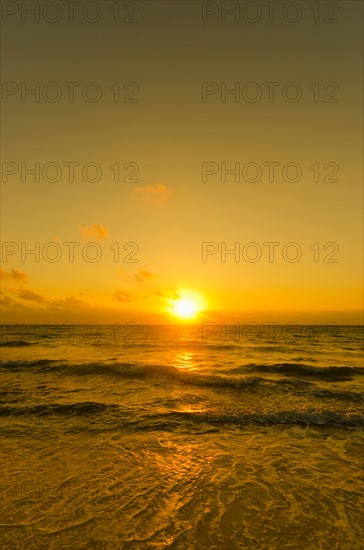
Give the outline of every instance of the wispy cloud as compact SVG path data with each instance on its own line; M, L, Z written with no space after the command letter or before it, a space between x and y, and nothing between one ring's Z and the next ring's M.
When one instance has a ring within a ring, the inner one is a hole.
M24 300L30 301L42 304L45 304L50 303L49 302L46 297L40 294L36 293L31 290L21 288L17 293L16 293L18 297Z
M1 279L10 279L15 281L18 282L26 283L29 279L28 275L24 272L19 271L11 268L10 272L8 272L4 270L0 270L0 275Z
M164 184L159 183L143 186L137 187L131 192L130 196L134 198L138 198L142 201L157 204L162 204L166 202L170 192Z
M113 299L118 302L130 302L131 300L131 295L128 293L122 290L116 290L113 295Z
M108 235L109 233L107 229L101 225L97 224L93 224L90 226L79 226L79 229L81 233L82 237L91 237L100 240L105 239Z
M149 295L154 297L163 298L171 300L178 300L180 297L178 293L174 292L163 292L157 289L156 289L149 293Z
M85 302L73 296L66 297L62 299L55 300L33 291L29 289L20 288L7 289L7 292L1 291L1 295L2 306L6 308L12 308L17 310L32 311L49 311L61 309L66 309L77 308L86 305Z
M156 275L144 270L140 270L137 274L134 274L134 277L136 281L143 283L154 278Z
M3 292L1 292L1 302L2 308L12 307L17 305L15 301L9 296Z
M67 308L71 306L79 306L85 304L85 302L73 296L71 296L60 300L56 300L52 302L52 306L63 308Z

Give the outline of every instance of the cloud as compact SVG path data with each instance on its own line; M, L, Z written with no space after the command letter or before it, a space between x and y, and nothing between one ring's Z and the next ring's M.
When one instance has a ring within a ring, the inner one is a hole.
M9 296L2 293L1 302L2 308L4 308L12 306L16 306L16 302Z
M108 230L104 227L98 224L93 224L90 226L79 226L80 231L82 236L85 237L92 237L99 240L105 239L108 235L109 234Z
M155 275L149 272L144 270L140 270L137 274L134 274L134 277L136 281L144 283L147 280L149 280L155 277Z
M149 293L150 297L151 296L162 298L165 298L169 300L178 300L180 297L178 293L172 292L163 292L157 289Z
M118 302L129 302L131 301L131 297L130 294L124 291L120 290L116 290L113 295L113 299Z
M18 297L24 300L30 301L38 303L48 304L49 303L47 299L45 297L30 290L24 289L20 289L17 293Z
M67 308L71 306L76 306L83 305L85 302L73 296L71 296L60 300L56 300L52 302L52 306L59 307L63 308L63 307Z
M73 296L71 296L56 300L48 299L46 297L29 290L23 289L11 292L16 296L16 300L2 292L2 296L1 301L4 312L8 315L32 315L36 314L47 315L56 315L70 314L74 316L89 310L86 303ZM65 320L68 321L67 317Z
M149 185L142 187L137 187L131 192L130 197L134 197L138 198L142 201L156 204L160 204L165 203L168 197L170 192L164 184L160 183Z
M23 272L13 269L12 269L8 272L4 270L0 270L0 273L1 279L11 279L15 281L20 282L26 283L27 282L29 278L27 274Z
M2 296L2 305L7 306L11 304L17 307L25 307L25 304L18 299L27 301L39 304L44 304L52 308L70 308L74 306L80 306L86 303L75 296L71 296L56 300L49 299L44 296L29 289L20 288L16 289L7 289L11 294L17 298L17 300L15 300L8 295L1 291L0 292Z
M157 290L153 291L148 295L153 296L160 297L164 297L164 295L160 290Z

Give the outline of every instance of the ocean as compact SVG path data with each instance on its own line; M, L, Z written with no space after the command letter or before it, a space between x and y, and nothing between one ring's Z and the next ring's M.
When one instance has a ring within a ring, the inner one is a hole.
M1 520L2 549L176 549L217 550L234 549L269 550L277 549L350 550L363 549L363 328L358 326L203 323L199 325L140 326L134 323L106 325L89 324L37 325L13 323L1 326L1 427L2 431Z

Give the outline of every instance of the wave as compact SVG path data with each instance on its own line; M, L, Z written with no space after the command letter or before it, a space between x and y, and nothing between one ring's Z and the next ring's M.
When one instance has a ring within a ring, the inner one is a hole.
M355 376L364 374L364 368L360 367L354 367L344 366L340 367L336 366L326 367L320 367L311 365L295 363L279 363L281 364L263 365L252 364L240 367L245 370L243 371L278 374L286 376L296 376L311 377L333 381L348 380L352 379Z
M233 388L237 389L249 386L257 385L264 381L263 378L254 376L247 376L232 377L214 374L199 374L170 365L150 364L133 364L129 363L99 364L90 363L78 365L74 375L94 375L98 374L122 378L139 379L145 379L160 378L169 379L184 384L202 387L206 387Z
M20 370L25 368L38 367L47 367L59 363L59 361L50 359L38 359L36 360L16 360L0 361L0 367L4 369L15 370Z
M71 416L95 414L118 409L117 405L108 404L93 402L80 402L82 403L66 404L47 404L24 407L1 407L1 416L28 416L32 415L39 416L57 415L64 416Z
M300 411L281 411L276 413L260 414L222 414L218 415L202 414L208 422L243 424L257 424L268 425L293 424L323 426L363 427L364 427L364 416L359 414L345 414L327 411L322 412Z
M329 411L304 411L300 410L286 411L279 411L271 413L247 413L243 411L236 412L209 410L190 412L173 411L157 414L147 411L144 407L134 415L129 411L114 404L109 404L94 402L80 402L82 403L58 404L47 404L24 407L2 407L1 416L26 418L33 417L59 417L64 420L77 421L92 415L98 416L98 422L93 421L92 426L88 423L82 427L86 429L130 429L134 431L183 429L196 427L200 429L205 425L209 426L230 425L262 425L266 426L287 425L356 427L364 428L364 416L356 413L345 413ZM106 414L106 423L103 423L104 414Z
M227 387L237 388L266 382L273 383L271 379L263 377L265 375L273 374L285 377L296 377L291 383L299 383L301 378L307 378L330 381L347 381L364 374L364 367L342 366L321 367L298 363L283 363L267 365L252 363L222 370L223 374L208 373L208 374L171 365L140 363L102 362L80 363L71 363L62 360L42 359L28 361L18 360L1 361L0 365L3 369L20 371L33 368L42 372L52 371L56 374L64 374L68 376L110 376L118 378L146 378L161 377L175 380L184 383L198 386ZM300 383L309 384L308 380ZM256 373L261 376L251 376ZM274 381L279 382L279 378Z
M34 345L30 342L29 342L21 340L15 340L11 341L1 341L0 343L0 347L21 347Z
M319 388L319 389L310 390L310 394L314 397L319 398L339 400L343 401L356 402L364 404L364 393L360 393L351 391L335 391L328 389Z

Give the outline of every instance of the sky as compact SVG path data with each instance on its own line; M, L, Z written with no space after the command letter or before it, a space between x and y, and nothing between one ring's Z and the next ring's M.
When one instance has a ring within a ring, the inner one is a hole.
M312 322L361 323L362 292L363 66L363 6L360 1L312 2L231 2L165 1L111 2L74 2L72 15L70 3L2 2L2 144L1 148L2 244L2 322L111 322L162 323L213 321L220 322Z

